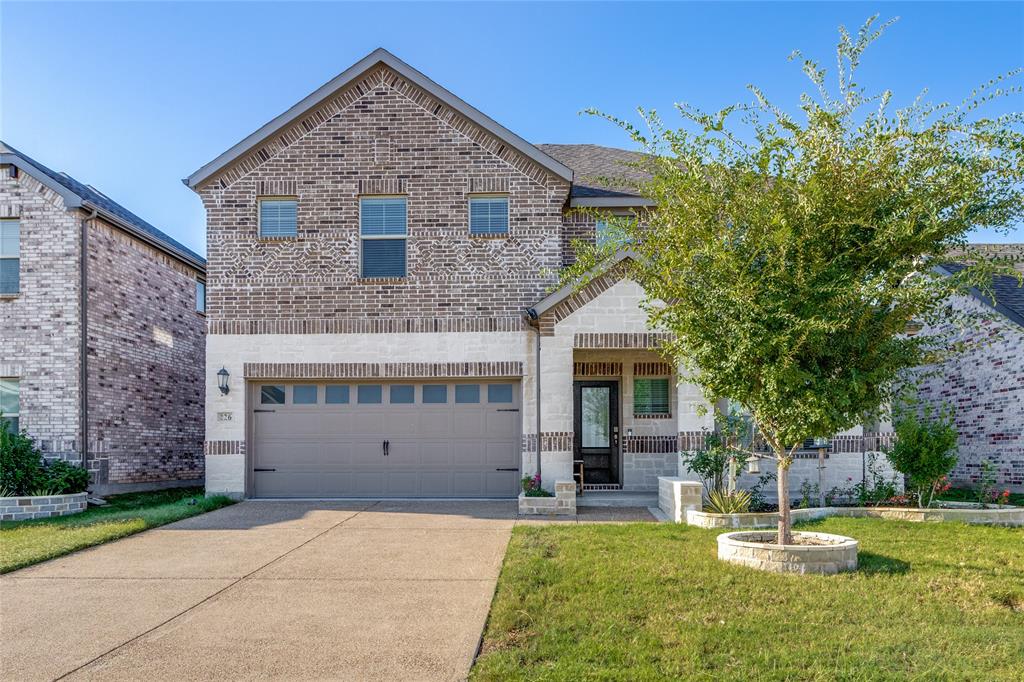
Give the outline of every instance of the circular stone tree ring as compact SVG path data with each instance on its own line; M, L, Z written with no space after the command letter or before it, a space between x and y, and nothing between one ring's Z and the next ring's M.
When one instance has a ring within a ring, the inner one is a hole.
M775 544L776 536L775 531L741 531L726 533L718 536L718 559L774 573L821 574L833 574L857 569L858 542L851 538L833 534L810 532L793 532L794 544L784 545Z

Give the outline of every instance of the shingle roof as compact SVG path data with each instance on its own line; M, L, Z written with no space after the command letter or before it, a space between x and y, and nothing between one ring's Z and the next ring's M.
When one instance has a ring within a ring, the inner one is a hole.
M985 295L978 291L972 292L976 297L1014 321L1024 326L1024 289L1015 277L1004 275L995 275L992 282L992 290L995 300L994 305L991 297ZM963 263L944 263L940 267L951 275L964 270L968 265Z
M645 160L645 155L639 152L592 144L537 144L538 148L570 168L574 171L574 181L571 196L575 198L608 197L640 197L635 184L650 178L649 174L634 165Z
M41 174L50 181L58 185L81 201L128 224L160 246L176 255L205 268L206 259L174 239L89 185L84 184L65 173L55 171L43 165L0 140L0 153L5 157L14 157L22 162L14 161L14 165L22 171L34 176ZM10 162L11 158L4 158L5 163ZM44 178L36 178L44 182Z

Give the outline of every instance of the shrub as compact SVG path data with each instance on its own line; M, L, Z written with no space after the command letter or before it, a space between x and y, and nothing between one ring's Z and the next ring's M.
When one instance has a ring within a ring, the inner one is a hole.
M716 431L705 434L705 449L698 451L689 451L682 453L683 464L692 472L701 478L705 493L709 494L714 491L725 492L735 488L736 469L745 457L742 447L749 439L750 427L748 419L733 410L727 415L717 415L715 419Z
M751 496L750 492L742 490L731 493L716 490L709 493L708 497L707 508L709 512L722 514L745 513L750 510Z
M89 483L89 475L87 470L79 466L74 465L62 460L57 460L44 465L43 471L44 486L50 490L50 494L71 494L85 491Z
M950 472L957 461L957 433L950 413L945 412L933 417L930 409L926 409L922 418L914 412L905 413L895 423L896 441L887 454L895 469L906 476L911 489L920 507L928 507L943 478Z
M84 469L61 460L45 463L39 450L31 437L24 433L11 433L6 429L4 424L0 424L0 490L4 491L4 496L69 494L85 491L89 482L88 472Z
M11 496L25 495L44 483L41 468L41 454L35 446L33 439L24 433L12 433L7 429L7 425L4 420L0 425L0 488L9 492Z

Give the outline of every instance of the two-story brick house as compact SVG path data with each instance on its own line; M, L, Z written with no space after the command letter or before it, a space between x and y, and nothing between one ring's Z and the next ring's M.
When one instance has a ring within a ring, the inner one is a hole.
M631 152L588 145L532 145L384 50L377 50L185 179L207 209L209 291L207 353L206 490L258 497L403 496L514 496L522 473L533 473L540 455L546 487L571 477L581 461L587 486L653 491L659 475L676 475L679 448L699 443L713 421L696 386L677 382L677 372L654 351L661 337L648 327L640 286L609 271L579 292L555 289L558 269L572 260L572 239L595 239L601 224L573 210L583 206L629 212L648 203L627 188L605 186L596 178L633 174Z
M205 260L89 185L52 170L7 145L0 142L0 410L12 426L33 436L46 456L84 464L91 473L91 491L102 493L201 483L203 478L202 440L204 404Z

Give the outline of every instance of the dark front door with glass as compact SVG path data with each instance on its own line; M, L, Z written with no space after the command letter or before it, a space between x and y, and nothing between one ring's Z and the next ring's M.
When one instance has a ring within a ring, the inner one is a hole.
M619 412L618 383L603 381L576 381L574 385L574 459L583 462L584 484L620 484L619 439Z

